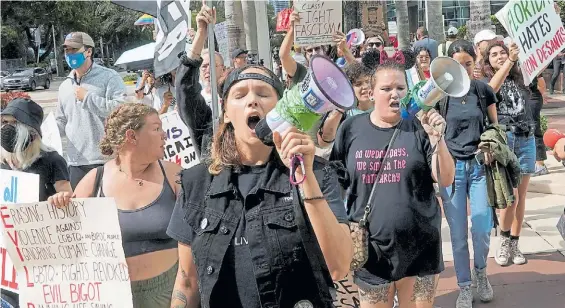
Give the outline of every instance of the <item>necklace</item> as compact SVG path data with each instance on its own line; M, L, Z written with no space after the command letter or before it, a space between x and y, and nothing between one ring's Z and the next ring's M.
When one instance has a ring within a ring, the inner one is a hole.
M143 181L145 180L141 179L133 179L132 177L132 180L136 181L136 183L137 181L139 186L143 186L144 182ZM119 171L125 174L127 176L125 177L129 177L121 168L121 166L119 166Z

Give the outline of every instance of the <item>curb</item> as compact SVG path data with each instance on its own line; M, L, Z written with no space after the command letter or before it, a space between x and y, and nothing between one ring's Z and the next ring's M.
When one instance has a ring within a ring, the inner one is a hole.
M557 184L550 181L541 181L537 182L533 181L529 183L528 188L528 192L534 193L547 194L560 195L565 196L565 190L563 186Z

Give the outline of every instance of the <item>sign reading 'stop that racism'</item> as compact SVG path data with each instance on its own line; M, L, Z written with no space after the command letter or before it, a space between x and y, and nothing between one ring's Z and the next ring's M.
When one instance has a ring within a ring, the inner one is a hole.
M296 23L294 28L295 36L295 44L299 46L315 45L322 45L333 44L332 36L337 31L342 31L342 1L323 1L301 0L295 0L294 3L295 10L299 13L300 18L300 22Z
M559 15L556 13L553 0L522 0L520 1L512 0L495 15L508 32L510 37L517 43L520 49L520 53L519 58L526 85L530 84L533 79L544 69L565 46L565 29Z

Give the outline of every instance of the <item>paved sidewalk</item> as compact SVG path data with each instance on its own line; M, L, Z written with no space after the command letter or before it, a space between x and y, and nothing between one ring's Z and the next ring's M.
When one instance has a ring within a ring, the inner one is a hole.
M528 191L531 192L550 194L565 195L565 168L561 162L556 161L556 159L548 151L548 158L545 163L550 173L549 174L535 177L531 177L529 186L528 187Z
M474 307L514 308L565 308L565 242L556 229L556 224L565 207L565 195L544 194L529 192L527 196L525 221L520 241L520 248L528 259L528 263L522 266L512 265L504 268L497 265L493 258L497 246L499 242L497 237L491 236L491 246L488 263L488 269L490 280L495 292L495 300L489 304L480 303L477 297ZM448 223L443 219L442 231L443 251L446 270L441 274L437 292L435 307L440 308L453 308L459 291L455 275ZM472 244L469 240L469 246L472 254Z

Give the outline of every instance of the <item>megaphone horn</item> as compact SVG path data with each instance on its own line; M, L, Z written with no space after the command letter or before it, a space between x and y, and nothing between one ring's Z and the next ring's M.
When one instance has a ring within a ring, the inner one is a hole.
M310 66L306 75L302 82L287 90L277 104L275 108L268 113L255 127L255 132L258 138L268 145L272 145L272 133L276 131L282 134L288 127L293 126L302 131L308 131L320 117L325 113L339 108L345 110L351 109L355 106L356 102L355 94L352 86L348 78L342 70L332 61L324 56L314 55L310 61Z
M364 32L360 29L352 29L347 33L346 37L346 41L349 46L358 46L362 44L365 40L365 36Z

